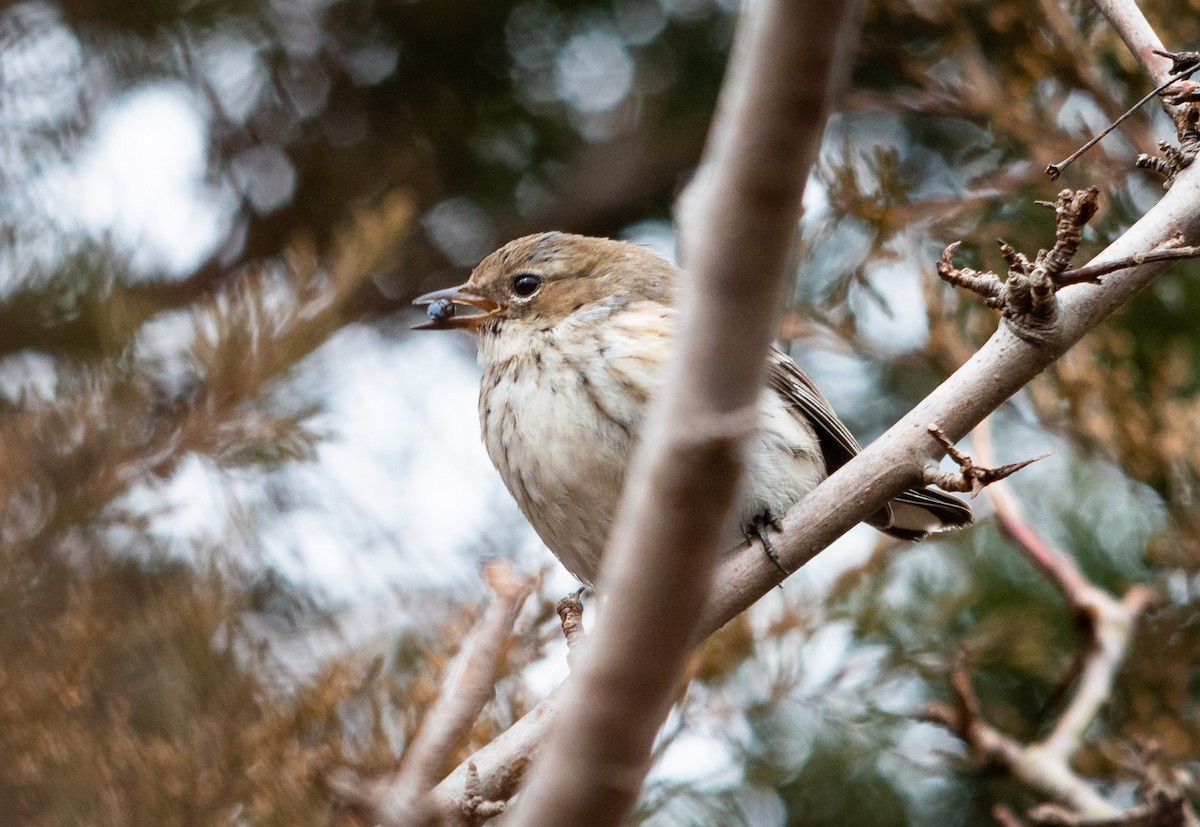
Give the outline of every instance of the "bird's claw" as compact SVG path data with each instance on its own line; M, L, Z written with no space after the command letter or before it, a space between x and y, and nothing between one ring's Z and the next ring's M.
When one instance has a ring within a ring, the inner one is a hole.
M776 567L786 576L790 576L792 572L782 565L780 559L769 538L769 530L782 532L783 526L779 516L769 509L765 509L753 517L750 522L743 526L742 531L747 543L751 543L756 539L761 544L766 555Z

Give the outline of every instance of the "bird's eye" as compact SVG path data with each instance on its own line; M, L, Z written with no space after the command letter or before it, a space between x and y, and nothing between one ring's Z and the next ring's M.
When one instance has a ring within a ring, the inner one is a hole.
M542 281L540 277L532 274L522 274L514 278L512 285L512 292L519 297L528 297L535 293L541 285Z

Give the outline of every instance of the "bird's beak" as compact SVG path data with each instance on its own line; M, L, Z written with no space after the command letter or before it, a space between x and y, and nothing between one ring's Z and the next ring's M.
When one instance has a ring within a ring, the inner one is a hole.
M413 301L413 305L428 305L429 321L415 326L413 329L420 330L475 329L499 310L500 306L497 302L470 292L465 285L435 291L422 295ZM482 312L462 316L457 315L456 308L460 305L472 307Z

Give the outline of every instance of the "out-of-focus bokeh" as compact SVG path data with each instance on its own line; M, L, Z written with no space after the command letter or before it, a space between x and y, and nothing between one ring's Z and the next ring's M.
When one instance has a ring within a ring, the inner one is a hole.
M483 744L538 700L567 670L552 603L574 586L519 516L479 446L475 409L477 373L466 336L411 333L413 295L462 280L472 265L504 240L545 228L624 237L673 254L672 204L697 162L733 31L735 0L171 2L0 0L0 752L0 823L18 825L330 824L345 818L319 777L336 766L373 776L393 770L485 597L479 561L502 555L539 583L472 746ZM982 497L980 526L949 539L899 548L861 527L706 645L694 664L695 681L665 730L638 824L983 825L993 803L1032 804L1028 790L974 773L960 743L911 713L946 696L953 654L965 645L987 719L1020 739L1037 738L1061 706L1078 646L1071 617L1056 591L990 526ZM784 340L862 439L877 434L965 359L996 325L994 314L937 282L932 266L944 245L963 239L960 261L998 268L997 235L1031 255L1053 241L1052 213L1032 203L1059 191L1041 174L1148 89L1148 81L1088 4L1025 0L966 3L881 0L870 5L854 78L809 185ZM1037 529L1075 555L1091 579L1115 593L1143 581L1159 594L1078 768L1120 802L1135 796L1129 756L1151 742L1167 766L1195 769L1200 688L1200 530L1199 283L1194 266L1179 265L1000 412L993 428L1002 462L1055 453L1014 480ZM1066 184L1100 186L1104 210L1084 238L1093 253L1155 201L1162 184L1130 163L1172 127L1152 106L1069 171ZM1191 3L1154 0L1146 10L1173 48L1200 38L1200 11Z

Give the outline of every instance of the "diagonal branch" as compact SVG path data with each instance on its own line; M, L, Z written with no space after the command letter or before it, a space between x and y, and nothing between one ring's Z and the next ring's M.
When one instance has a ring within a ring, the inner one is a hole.
M427 714L418 733L406 751L400 772L392 779L363 782L344 774L330 774L325 780L341 797L369 815L371 822L386 827L423 827L444 821L444 812L427 796L442 777L447 758L461 745L494 691L497 670L507 646L517 615L529 592L528 586L519 580L507 564L494 562L483 571L494 595L464 644L455 674L448 682ZM473 819L482 805L491 804L492 800L473 800L465 796L454 808L454 821ZM486 815L495 815L504 807L488 807Z

